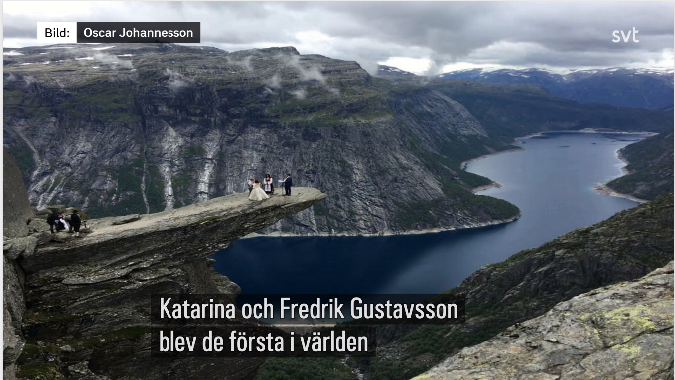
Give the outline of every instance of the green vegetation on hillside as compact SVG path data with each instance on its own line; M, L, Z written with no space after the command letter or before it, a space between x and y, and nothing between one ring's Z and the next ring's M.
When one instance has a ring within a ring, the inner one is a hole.
M619 152L629 163L626 168L630 173L609 182L607 186L621 193L628 194L641 199L652 200L662 195L672 192L674 184L673 177L674 144L673 139L673 133L663 133L627 146Z

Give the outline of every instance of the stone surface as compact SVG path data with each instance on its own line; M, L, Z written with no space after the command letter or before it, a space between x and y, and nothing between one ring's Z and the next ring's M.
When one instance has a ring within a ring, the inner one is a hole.
M27 234L26 225L29 219L33 217L33 211L29 202L26 196L26 188L20 171L13 156L3 147L3 236L6 238L23 237Z
M49 213L61 213L65 212L66 208L66 206L64 205L58 204L60 205L49 205L45 207L51 212Z
M21 328L25 306L25 302L23 293L22 280L20 270L7 256L3 256L3 364L4 362L3 375L3 379L10 379L14 378L15 367L14 364L21 352L25 343L22 335Z
M24 273L16 263L15 259L24 254L31 254L37 245L38 239L34 237L25 237L30 232L26 222L32 217L33 211L29 203L21 174L13 157L3 148L3 309L3 379L14 379L16 370L15 362L23 349L25 341L21 330L23 317L25 309L24 286Z
M633 282L625 282L594 290L557 305L544 315L512 327L505 332L482 344L466 348L416 379L634 379L668 379L673 367L673 261L667 266Z
M145 215L118 225L119 218L92 219L87 223L93 231L82 238L50 243L38 247L32 255L22 255L18 262L26 273L26 300L30 306L25 313L22 326L30 349L26 350L19 361L18 374L40 372L47 376L95 380L118 378L150 379L217 378L249 379L262 362L263 358L213 360L208 358L172 359L150 357L149 324L149 294L218 293L232 294L232 299L241 292L238 286L214 271L208 256L229 245L233 240L274 223L280 219L309 207L326 197L316 189L297 187L291 197L274 196L261 202L248 201L247 194L236 194L168 211Z
M33 253L34 250L38 243L38 238L31 236L27 236L25 237L15 238L8 241L3 245L3 254L11 260L15 260L25 253L29 255Z
M50 231L50 227L46 220L35 217L36 218L31 218L30 222L28 224L29 231L32 233Z
M37 241L37 245L43 245L49 243L52 239L52 234L48 231L41 231L43 232L39 232L33 233L28 236L35 238Z
M117 217L115 217L110 220L110 224L113 225L120 225L136 221L140 219L142 217L138 214L134 214L130 215Z

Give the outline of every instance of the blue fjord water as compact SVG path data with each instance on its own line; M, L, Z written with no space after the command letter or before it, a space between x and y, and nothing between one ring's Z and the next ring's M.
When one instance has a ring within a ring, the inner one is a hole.
M599 195L591 189L596 184L620 176L623 164L616 156L617 150L646 136L642 135L615 135L568 133L552 133L523 141L523 150L494 155L469 163L466 170L487 177L501 184L503 188L492 188L479 193L507 200L521 208L522 217L514 223L475 229L416 235L376 237L302 237L245 239L236 241L229 247L215 254L214 268L241 286L244 294L329 294L334 293L431 294L452 288L483 265L502 261L521 250L534 247L572 230L599 222L622 210L636 206L636 202L621 198Z

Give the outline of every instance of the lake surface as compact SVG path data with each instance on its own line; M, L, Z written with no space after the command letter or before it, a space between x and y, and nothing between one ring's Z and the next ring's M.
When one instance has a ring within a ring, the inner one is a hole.
M238 240L226 249L215 254L214 268L239 285L245 294L328 294L332 293L433 294L452 288L483 265L502 261L521 250L537 246L572 230L599 222L622 210L636 206L636 202L621 198L600 195L591 190L594 185L620 176L624 165L616 156L617 150L647 136L643 135L614 135L571 133L552 133L522 141L523 150L494 155L469 163L466 170L488 177L504 186L479 193L507 200L520 208L523 215L518 221L503 225L467 230L418 235L378 237L313 237L259 238Z

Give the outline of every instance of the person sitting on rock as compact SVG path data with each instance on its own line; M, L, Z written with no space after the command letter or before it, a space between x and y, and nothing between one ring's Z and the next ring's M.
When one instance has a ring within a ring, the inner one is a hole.
M79 237L79 233L82 221L79 215L78 214L78 210L73 210L71 216L71 225L75 235L75 237Z
M56 231L57 233L61 231L68 230L69 226L67 222L64 218L62 213L59 213L57 218L56 221Z

